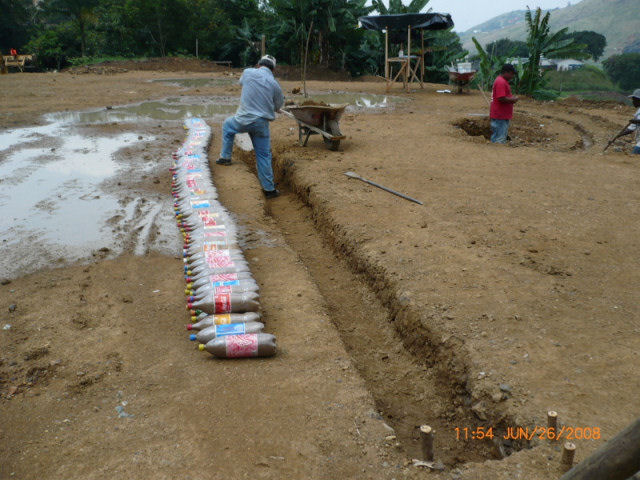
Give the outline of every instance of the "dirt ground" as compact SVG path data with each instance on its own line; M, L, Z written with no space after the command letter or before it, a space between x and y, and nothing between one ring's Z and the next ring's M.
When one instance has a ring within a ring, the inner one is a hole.
M274 162L283 196L265 203L254 173L252 154L236 151L232 167L212 167L222 201L238 218L246 256L259 283L265 324L278 338L279 354L271 360L220 362L200 353L186 340L183 283L177 242L158 247L151 238L141 252L129 235L117 237L120 249L59 269L54 262L28 276L11 275L0 287L0 324L12 326L0 332L0 478L339 478L558 479L560 444L540 440L492 441L459 438L456 428L493 427L497 437L511 427L545 426L547 410L557 410L561 424L599 432L598 439L575 439L578 462L637 416L639 307L637 303L639 214L638 163L621 141L604 156L601 149L633 112L628 107L571 100L560 103L523 102L516 107L511 146L493 146L485 139L487 105L481 94L438 94L436 85L406 95L395 87L392 95L410 99L384 111L347 113L340 124L346 137L337 153L326 150L316 135L302 148L291 120L279 117L272 127ZM165 78L207 78L210 73L131 71L111 74L16 74L0 76L0 128L42 124L41 113L111 106L178 95L239 95L238 86L223 84L185 88L150 80ZM179 123L99 127L153 134L156 143L145 151L158 163L151 172L107 187L123 196L160 196L170 188L169 155L181 135ZM427 423L436 429L436 457L445 468L439 473L410 465L420 454L417 426ZM309 89L384 93L384 83L311 81ZM423 206L412 204L343 175L348 170L422 200ZM220 139L216 125L209 160L217 158ZM177 241L171 225L159 222L155 228ZM299 83L287 81L282 84L288 93ZM215 72L215 77L237 77L238 73ZM138 227L132 222L121 226L125 233Z

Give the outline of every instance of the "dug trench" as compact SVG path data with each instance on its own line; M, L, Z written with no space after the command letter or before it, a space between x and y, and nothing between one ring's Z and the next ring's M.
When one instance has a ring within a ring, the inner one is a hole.
M359 253L358 243L344 234L340 226L332 223L320 200L313 196L310 187L300 184L295 173L295 160L285 147L275 145L274 172L283 195L264 204L266 214L274 219L287 244L296 252L322 295L326 308L355 367L363 379L385 421L393 428L401 449L408 458L421 458L419 426L428 423L437 433L437 459L449 468L490 459L500 459L531 446L528 442L505 441L500 438L508 426L517 425L516 421L499 409L474 411L479 396L469 391L465 347L461 341L451 338L444 342L432 331L413 301L403 295L402 288L381 269L368 263ZM495 438L484 441L465 441L460 438L454 427L484 423L494 427ZM242 163L237 167L255 172L254 152L238 151L237 157ZM234 200L221 182L218 187L224 204L233 210Z

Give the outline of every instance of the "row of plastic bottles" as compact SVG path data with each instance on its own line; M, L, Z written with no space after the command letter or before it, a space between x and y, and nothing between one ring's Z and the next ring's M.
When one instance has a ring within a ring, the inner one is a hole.
M187 307L191 314L192 323L186 328L195 332L190 335L191 340L199 342L199 349L220 358L256 357L271 356L276 353L275 336L263 332L264 324L260 322L259 286L252 276L247 262L237 244L235 224L227 211L218 201L207 160L207 153L211 132L210 127L200 118L188 118L184 124L189 133L183 145L174 155L172 190L176 220L184 239L183 259L186 283Z

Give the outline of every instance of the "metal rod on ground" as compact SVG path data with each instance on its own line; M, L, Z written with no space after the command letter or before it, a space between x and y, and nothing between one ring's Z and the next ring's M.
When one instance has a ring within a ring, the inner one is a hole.
M564 474L560 480L626 480L640 470L640 417L623 430L583 461Z
M631 124L627 124L617 135L610 140L605 148L604 147L603 153L607 151L607 150L616 140L622 136L624 136L622 134L627 131L627 130Z
M420 428L421 445L422 459L428 462L434 462L434 453L433 449L434 441L434 436L435 432L430 426L426 425L422 425Z
M303 71L303 89L305 98L309 97L308 96L306 88L306 74L308 54L310 37L312 32L313 26L313 19L310 24L309 30L306 42Z
M354 178L376 187L407 200L418 204L423 206L423 202L391 189L374 182L361 177L355 173L350 171L345 173L345 175L351 178Z
M575 454L576 447L574 443L570 442L565 442L563 446L563 451L561 460L561 464L563 471L567 471L571 469L573 465Z

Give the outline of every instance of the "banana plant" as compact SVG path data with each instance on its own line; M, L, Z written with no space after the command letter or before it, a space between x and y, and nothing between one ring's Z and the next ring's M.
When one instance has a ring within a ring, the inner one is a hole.
M521 93L533 95L544 87L545 81L544 72L540 68L540 64L543 57L550 58L571 58L584 59L589 57L586 45L577 43L574 39L565 37L569 28L564 28L554 33L551 33L549 24L552 12L547 12L543 16L541 8L537 8L534 13L528 8L525 14L525 20L528 32L527 45L529 52L529 61L524 67L518 85L517 90Z
M405 6L402 0L389 0L389 4L388 8L382 0L373 0L372 5L377 12L382 15L412 13L420 13L426 6L430 0L411 0L409 4Z

